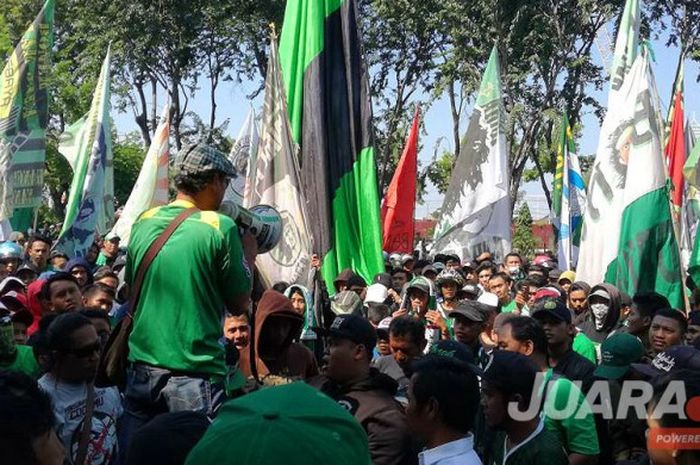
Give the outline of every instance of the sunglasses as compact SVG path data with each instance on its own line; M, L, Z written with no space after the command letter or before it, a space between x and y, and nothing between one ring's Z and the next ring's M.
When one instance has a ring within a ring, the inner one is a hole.
M67 353L71 354L78 358L85 358L90 356L101 351L101 345L99 340L93 344L79 348L70 350Z

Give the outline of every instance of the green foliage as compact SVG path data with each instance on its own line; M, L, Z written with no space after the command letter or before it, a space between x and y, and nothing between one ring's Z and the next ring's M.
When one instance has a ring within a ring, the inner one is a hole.
M132 139L113 143L114 167L114 194L117 205L124 205L126 202L137 179L146 154L140 143Z
M445 150L440 157L435 160L428 166L426 171L427 177L440 194L445 194L449 185L450 176L456 159L453 153Z
M537 241L532 231L532 226L533 222L530 210L526 202L522 202L520 207L514 220L514 231L512 241L513 249L526 257L533 257L537 245Z

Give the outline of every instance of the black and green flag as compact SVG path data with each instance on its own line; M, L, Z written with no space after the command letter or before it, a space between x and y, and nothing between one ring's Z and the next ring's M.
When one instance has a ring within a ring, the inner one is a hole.
M342 269L350 268L369 281L384 268L381 248L382 240L373 143L372 116L367 69L362 57L356 4L354 0L288 0L279 49L293 137L300 146L301 181L307 204L315 250L324 256L322 272L325 282L330 283Z

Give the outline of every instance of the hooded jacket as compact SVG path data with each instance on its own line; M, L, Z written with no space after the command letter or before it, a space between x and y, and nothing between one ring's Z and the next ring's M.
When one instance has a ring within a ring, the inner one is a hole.
M305 312L303 316L303 328L299 337L300 341L311 341L317 339L316 333L311 329L317 325L314 304L310 291L305 286L297 284L295 284L288 287L284 292L284 296L290 299L293 292L297 290L301 292L305 302Z
M610 295L610 307L603 326L600 330L596 330L595 323L592 310L589 310L589 315L585 321L581 324L580 329L590 340L599 345L606 339L611 332L620 327L620 320L621 296L619 290L614 286L606 283L602 283L592 287L588 297L601 288Z
M42 288L45 281L40 279L31 283L28 287L26 297L28 310L31 312L34 318L32 325L28 328L27 333L29 337L39 330L39 322L44 314L45 310L39 297Z
M76 257L67 262L64 270L68 273L71 273L73 269L77 266L83 267L87 272L87 279L86 286L93 284L94 280L93 273L92 271L93 267L89 263L84 257Z
M394 398L399 384L389 376L379 372L376 368L370 368L369 377L349 385L341 386L324 376L319 376L309 381L311 385L335 400L352 414L366 431L373 465L406 465L415 463L416 455L412 447L411 439L402 407Z
M280 293L272 290L266 290L258 304L253 329L254 339L255 357L258 379L265 384L282 384L296 380L309 378L318 374L318 367L311 351L301 344L293 342L300 332L304 321L302 316L295 312L291 305L290 300ZM292 322L292 326L285 339L279 348L274 361L269 359L265 361L260 356L261 340L265 340L269 332L269 323L272 318L285 318ZM250 344L240 352L240 369L246 377L252 377Z

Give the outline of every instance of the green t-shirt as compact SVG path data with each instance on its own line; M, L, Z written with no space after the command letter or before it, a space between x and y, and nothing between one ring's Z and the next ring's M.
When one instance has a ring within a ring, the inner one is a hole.
M152 263L145 277L129 341L129 359L173 370L222 376L226 374L224 346L220 342L226 300L251 291L251 273L245 260L237 226L232 219L212 211L202 211L194 214L176 229ZM180 212L194 205L186 201L178 200L166 206L155 208L143 213L133 226L129 246L125 281L131 285L134 280L137 269L148 248Z
M574 338L572 346L573 351L586 358L596 365L598 363L596 353L596 347L594 343L582 332L578 332Z
M517 306L517 305L514 299L507 304L508 305L502 306L502 313L510 313L516 310Z
M544 401L544 419L546 428L550 431L556 433L567 452L585 455L597 455L600 451L594 418L592 411L582 392L569 379L562 377L553 378L553 372L551 368L545 373L545 382L552 380Z
M532 435L519 444L506 451L506 438L505 433L501 432L493 439L495 444L492 463L485 465L534 465L538 464L555 465L568 465L568 457L561 443L555 434L546 429L541 422Z
M37 379L41 373L40 368L35 358L31 347L22 345L17 345L16 347L17 351L15 361L9 364L0 364L0 370L21 372L35 379Z

